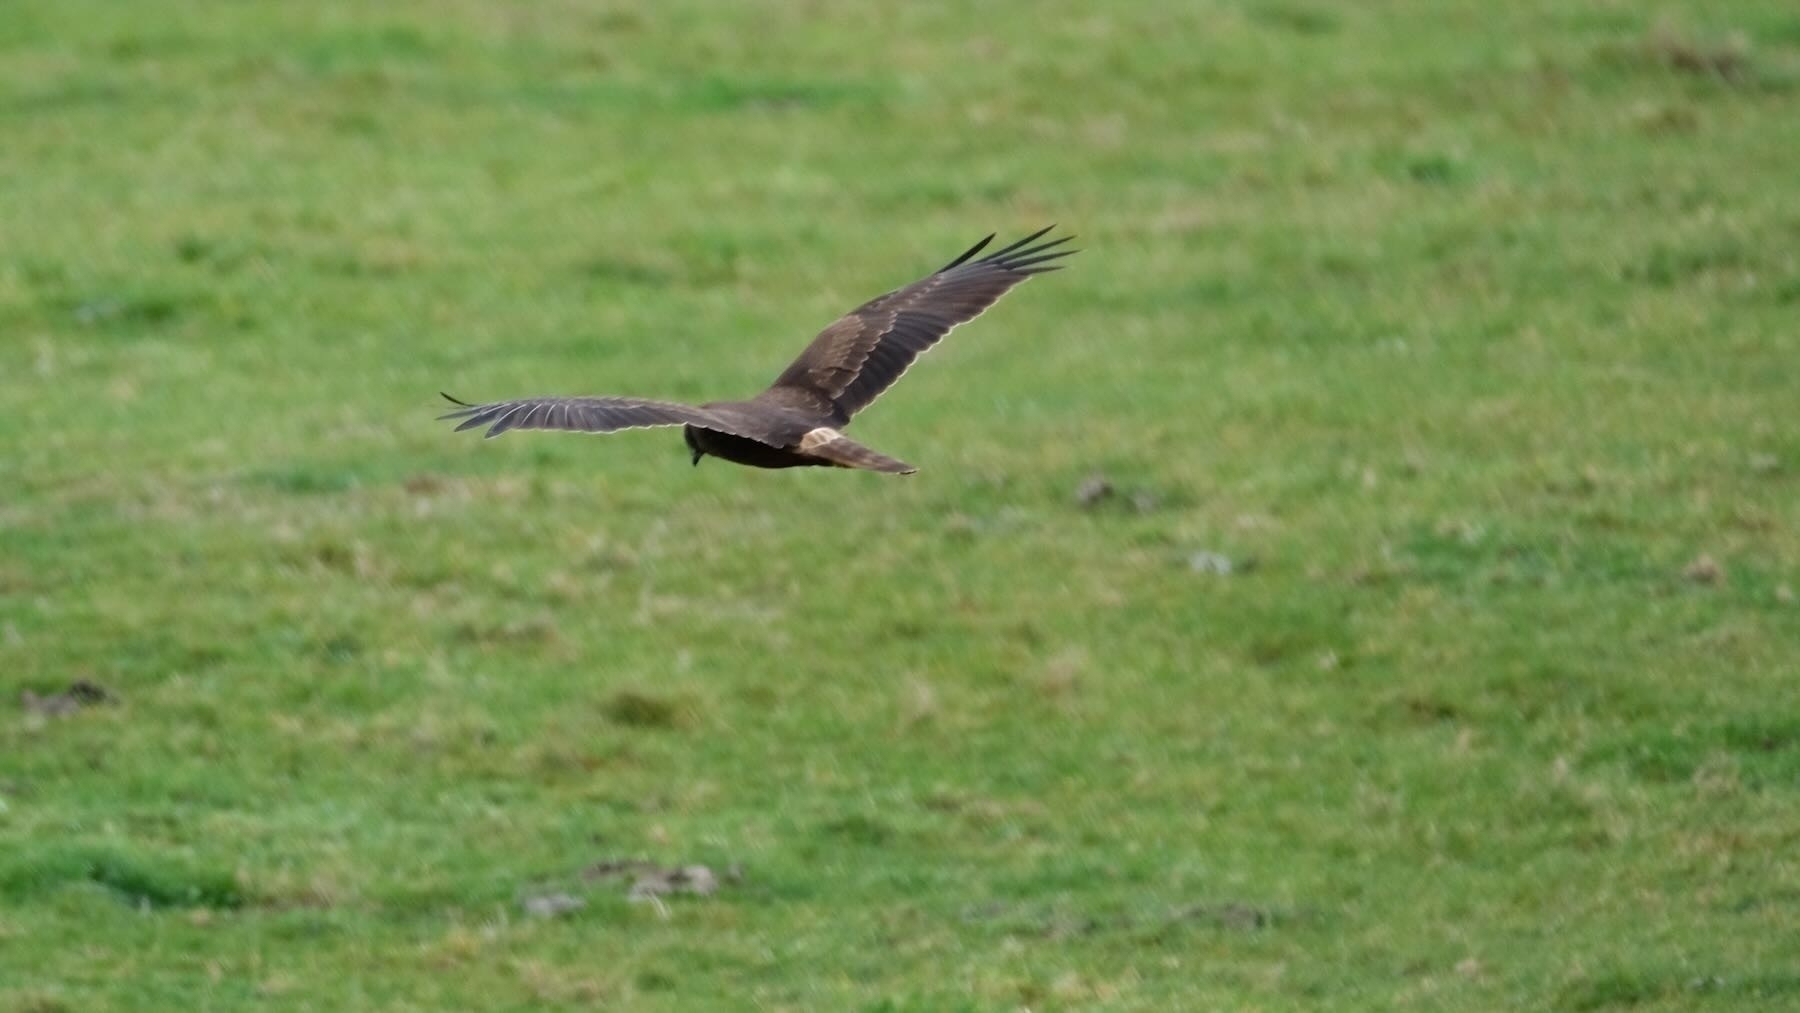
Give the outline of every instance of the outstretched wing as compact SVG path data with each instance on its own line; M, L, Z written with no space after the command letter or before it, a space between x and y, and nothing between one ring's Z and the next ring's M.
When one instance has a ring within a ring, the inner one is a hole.
M745 431L752 428L709 409L679 403L623 397L541 397L473 405L445 394L441 395L460 407L438 418L463 420L456 428L458 432L487 425L486 439L514 429L555 430L605 434L623 429L690 425L766 442L768 434Z
M873 401L903 375L920 354L937 343L950 330L977 317L1013 287L1033 275L1060 268L1046 263L1077 251L1056 249L1073 236L1037 243L1053 225L979 259L971 259L993 240L992 234L940 270L912 284L879 297L854 310L822 331L765 393L764 399L797 401L803 399L829 404L831 419L840 426Z

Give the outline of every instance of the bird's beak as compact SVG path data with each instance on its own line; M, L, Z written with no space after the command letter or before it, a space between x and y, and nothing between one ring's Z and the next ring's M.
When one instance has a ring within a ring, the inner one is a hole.
M692 455L692 465L697 467L704 455L704 452L698 449L693 449L691 453Z

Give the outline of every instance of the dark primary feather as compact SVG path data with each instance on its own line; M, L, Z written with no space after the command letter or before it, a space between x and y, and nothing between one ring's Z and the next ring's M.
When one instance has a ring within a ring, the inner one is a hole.
M978 242L968 250L935 273L941 273L962 264L987 246L996 237L997 233L992 233Z
M461 407L442 415L439 419L461 419L456 432L487 425L486 437L491 438L513 429L534 429L602 433L632 428L690 425L757 439L758 435L739 431L743 427L707 409L678 403L623 397L541 397L473 405L443 393L444 398Z
M977 317L1014 286L1033 275L1061 268L1049 262L1077 251L1059 248L1073 236L1038 243L1055 226L1050 226L978 259L972 259L995 238L990 235L940 270L912 284L865 303L823 330L758 400L794 402L804 398L818 404L831 422L840 426L873 401L903 375L918 356L941 340L950 330Z

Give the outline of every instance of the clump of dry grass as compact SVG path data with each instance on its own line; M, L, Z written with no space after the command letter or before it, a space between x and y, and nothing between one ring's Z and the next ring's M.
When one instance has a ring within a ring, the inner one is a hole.
M1752 72L1749 40L1742 32L1732 32L1717 40L1703 39L1672 21L1665 19L1657 23L1643 40L1642 51L1651 60L1674 71L1717 78L1735 84L1747 80Z
M609 721L627 727L642 729L674 729L690 725L694 717L694 709L690 703L679 698L631 689L620 689L611 694L602 705L602 712Z

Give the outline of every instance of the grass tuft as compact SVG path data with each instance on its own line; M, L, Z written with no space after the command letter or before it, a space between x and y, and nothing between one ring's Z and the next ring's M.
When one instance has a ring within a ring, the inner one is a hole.
M74 884L90 884L104 889L128 906L150 910L165 908L235 910L247 902L234 874L197 868L182 861L151 858L111 849L69 845L42 849L11 859L0 868L0 894L21 901Z

